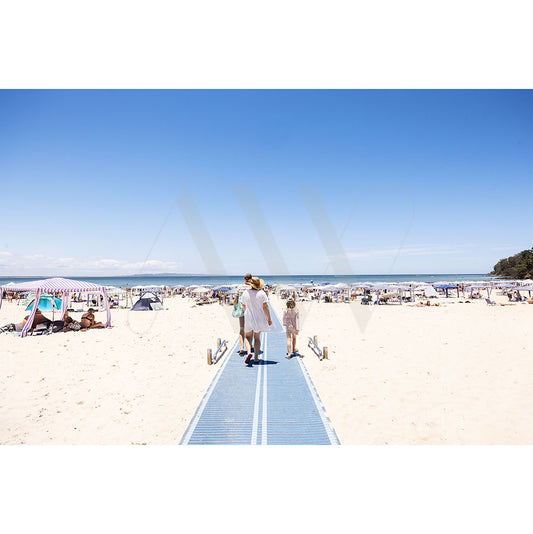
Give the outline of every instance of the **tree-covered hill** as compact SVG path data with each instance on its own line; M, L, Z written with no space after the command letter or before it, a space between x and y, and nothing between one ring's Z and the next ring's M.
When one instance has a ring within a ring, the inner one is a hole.
M520 279L533 278L533 247L532 249L526 250L507 258L501 260L494 266L493 271L489 274L495 276L514 279Z

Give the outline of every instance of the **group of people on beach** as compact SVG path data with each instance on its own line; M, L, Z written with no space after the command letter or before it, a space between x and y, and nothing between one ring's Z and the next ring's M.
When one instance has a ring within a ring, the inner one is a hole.
M264 280L247 272L244 276L244 284L240 286L235 296L232 315L239 319L239 333L240 349L239 353L242 357L247 354L245 361L246 365L252 366L252 356L255 364L260 362L259 356L261 352L261 332L268 332L273 330L273 323L268 302L268 298L265 288ZM287 307L283 316L283 325L286 329L287 341L287 351L286 358L290 359L294 355L299 353L296 347L296 339L299 332L299 314L294 299L290 298L287 301ZM245 350L245 344L249 350Z
M89 308L82 316L79 322L69 316L69 312L66 310L62 320L53 321L46 317L39 308L37 308L29 332L33 334L36 328L43 330L51 329L52 333L82 330L86 330L92 328L104 328L103 323L96 321L93 308ZM0 332L22 332L31 315L26 315L21 323L8 323L0 328Z

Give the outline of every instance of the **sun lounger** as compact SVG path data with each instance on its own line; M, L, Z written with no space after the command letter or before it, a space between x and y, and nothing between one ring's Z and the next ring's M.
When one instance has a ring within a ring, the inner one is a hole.
M488 298L484 299L486 300L487 305L496 305L496 302L494 301L492 301Z

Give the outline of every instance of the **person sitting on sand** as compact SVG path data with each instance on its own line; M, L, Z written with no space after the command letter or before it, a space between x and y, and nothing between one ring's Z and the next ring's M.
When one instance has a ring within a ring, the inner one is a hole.
M99 322L95 322L94 310L93 308L89 308L87 312L82 315L81 322L81 328L84 329L100 327L104 327L103 323Z
M32 333L37 325L42 324L51 324L52 321L44 316L41 311L37 308L30 331ZM21 330L23 329L27 322L29 318L29 315L24 318L22 322L22 326Z
M81 324L77 321L70 317L68 311L65 311L65 314L63 320L64 325L62 330L60 331L64 332L73 331L77 331L81 329Z

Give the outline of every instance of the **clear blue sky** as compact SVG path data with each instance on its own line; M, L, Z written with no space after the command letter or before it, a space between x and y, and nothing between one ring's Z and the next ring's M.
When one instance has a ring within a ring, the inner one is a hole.
M184 186L189 187L228 273L269 271L233 190L234 183L252 185L291 274L325 274L329 262L299 192L298 184L313 184L322 196L326 211L339 235L347 223L341 242L354 274L423 273L484 273L499 259L533 246L533 91L429 91L298 91L0 91L0 180L2 187L0 275L109 275L139 272L207 272L176 201ZM402 250L394 263L397 249L403 242Z

